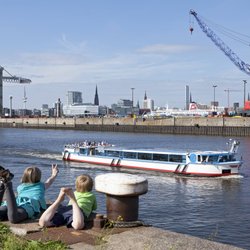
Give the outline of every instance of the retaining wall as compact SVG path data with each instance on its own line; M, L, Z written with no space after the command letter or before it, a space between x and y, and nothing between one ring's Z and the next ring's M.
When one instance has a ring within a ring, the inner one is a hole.
M61 129L74 129L90 131L101 131L124 132L149 133L178 134L209 135L236 136L250 136L250 117L242 117L238 118L228 117L180 117L160 119L125 118L94 117L96 118L0 118L0 127L23 128Z

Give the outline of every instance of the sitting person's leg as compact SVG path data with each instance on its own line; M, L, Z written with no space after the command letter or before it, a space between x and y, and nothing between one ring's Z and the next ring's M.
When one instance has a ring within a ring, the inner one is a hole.
M18 223L27 219L28 219L28 215L26 211L22 208L17 206L16 202L16 198L14 193L13 191L12 182L7 182L5 185L5 193L7 205L7 209L8 219L11 223Z
M0 206L0 221L3 221L8 219L7 214L7 206ZM0 205L2 202L5 190L5 188L4 183L0 182Z
M17 207L15 194L14 194L11 180L12 180L14 176L8 169L4 169L4 168L0 166L0 181L1 185L0 190L0 200L2 203L3 195L5 194L6 201L7 207L3 208L1 208L1 212L0 212L3 217L5 217L7 211L8 220L12 223L17 223L24 220L28 218L28 215L24 209L20 208Z
M71 202L72 206L73 213L72 224L71 224L73 228L77 230L85 228L84 227L84 216L82 211L78 205L73 191L71 188L65 190L65 193L69 198Z
M56 226L52 223L52 219L56 213L59 206L63 201L65 196L64 188L61 188L60 192L57 198L54 203L47 208L41 216L39 220L39 225L43 227L45 227Z

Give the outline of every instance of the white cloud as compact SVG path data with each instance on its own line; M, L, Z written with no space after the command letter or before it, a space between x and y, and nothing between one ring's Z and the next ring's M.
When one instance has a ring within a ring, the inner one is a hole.
M73 41L68 40L65 34L62 34L61 39L60 37L59 43L64 47L62 48L66 49L66 51L71 53L78 54L86 53L87 42L83 41L85 42L76 43L72 42Z
M83 62L83 58L78 55L74 54L66 53L49 53L45 52L47 53L28 53L22 54L20 60L24 63L30 66L35 66L33 65L44 67L42 66L53 65L76 65Z
M174 54L178 53L187 52L194 50L195 48L194 46L184 45L177 45L159 44L153 44L155 45L150 45L140 49L138 49L138 52L141 53L159 54Z
M72 88L81 90L81 86L84 86L84 91L96 84L106 91L105 96L108 96L111 90L114 97L108 97L106 101L114 101L125 93L130 94L129 89L131 86L135 87L137 92L147 90L153 95L159 97L158 102L164 103L167 98L169 105L182 106L182 104L176 102L174 97L176 92L182 92L178 89L188 84L194 88L205 93L211 90L210 83L219 83L222 75L225 76L225 70L218 70L208 63L208 58L193 52L194 47L186 45L163 45L158 44L149 46L127 53L114 54L110 53L108 57L99 57L94 54L89 53L85 53L83 49L79 49L79 54L74 47L68 46L69 50L61 52L57 51L53 53L25 53L15 59L16 65L9 65L7 70L21 76L32 79L31 91L35 85L39 84L38 88L50 88L51 99L56 98L53 96L61 96L65 95L66 91ZM198 94L193 91L194 97L198 98ZM211 99L209 95L205 95L208 101ZM86 43L83 47L87 50ZM63 38L65 45L67 40ZM81 48L81 45L77 46L75 48ZM204 91L205 86L209 89ZM57 89L54 94L53 89ZM198 83L197 79L201 79ZM38 93L33 93L32 96Z
M90 55L86 56L80 53L76 54L76 50L72 49L72 53L67 52L59 53L23 53L17 62L13 71L16 72L18 68L22 72L26 72L26 77L32 77L33 84L42 83L64 83L88 81L92 81L96 79L104 81L106 80L125 79L154 79L154 80L166 78L170 78L179 72L184 72L187 70L197 69L198 67L195 61L190 62L186 62L185 58L180 58L176 57L175 60L171 60L166 55L167 51L171 51L171 53L179 53L182 51L187 51L192 50L193 46L179 45L161 45L157 45L147 46L142 49L129 53L122 53L118 55L114 55L104 58L99 58ZM67 44L67 39L63 37L63 41ZM165 52L162 55L159 51ZM139 54L138 51L144 52ZM158 52L156 55L153 51ZM82 47L80 45L75 47Z

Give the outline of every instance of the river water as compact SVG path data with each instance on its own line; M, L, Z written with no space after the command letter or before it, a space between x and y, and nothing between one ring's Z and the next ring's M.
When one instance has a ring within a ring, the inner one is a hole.
M244 163L242 167L240 176L236 177L204 178L175 176L171 174L158 174L150 172L139 172L131 174L138 174L146 178L149 183L149 189L147 194L140 196L139 218L146 223L156 227L215 241L233 245L250 250L250 156L249 152L250 146L250 137L247 138L238 138L241 142L238 154L243 157ZM94 132L85 131L63 130L21 129L0 128L0 165L10 169L15 174L14 183L15 187L19 184L23 171L27 166L36 165L42 170L42 181L50 176L52 163L58 163L60 170L59 175L51 188L47 192L47 199L53 201L57 195L60 187L65 186L74 187L74 180L80 173L87 173L94 177L100 174L109 173L112 169L104 169L100 166L96 166L80 163L64 163L61 159L61 153L65 144L87 140L96 141L104 141L127 148L149 148L190 149L211 150L227 148L226 143L230 138L224 137L148 134ZM98 208L97 212L105 214L105 196L95 191L98 201Z

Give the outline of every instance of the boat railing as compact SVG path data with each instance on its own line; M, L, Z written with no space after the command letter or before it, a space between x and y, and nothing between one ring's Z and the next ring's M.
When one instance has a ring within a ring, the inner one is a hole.
M97 142L95 141L84 141L82 142L77 142L69 144L67 144L66 143L65 148L73 149L80 148L95 148L99 147L101 148L113 146L113 144L110 144L104 141Z

